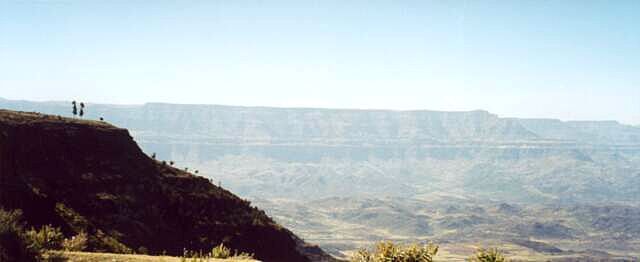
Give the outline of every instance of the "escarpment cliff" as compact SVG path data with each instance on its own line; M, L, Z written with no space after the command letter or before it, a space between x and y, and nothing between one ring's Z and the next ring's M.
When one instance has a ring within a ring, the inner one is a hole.
M9 209L23 209L25 220L32 226L48 224L61 227L67 237L83 230L91 236L90 249L100 251L138 250L143 247L151 253L182 254L183 250L208 250L220 243L241 251L255 254L256 258L266 261L308 261L307 251L314 251L316 256L325 255L316 248L307 245L288 230L278 225L263 212L226 190L212 184L208 179L185 172L165 163L150 158L143 153L126 130L101 121L88 121L34 113L0 110L0 206Z

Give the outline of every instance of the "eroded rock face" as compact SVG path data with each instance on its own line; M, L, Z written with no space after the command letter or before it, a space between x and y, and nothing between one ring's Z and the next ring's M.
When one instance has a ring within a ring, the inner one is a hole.
M67 236L83 230L94 236L103 234L134 250L144 247L153 253L167 252L176 255L181 255L184 248L191 250L208 250L222 241L232 248L255 254L260 259L268 261L308 261L307 257L298 251L301 241L289 231L276 224L265 213L229 192L210 183L208 179L187 173L147 157L133 140L128 131L100 121L87 121L40 114L0 110L0 206L11 209L22 209L28 223L35 226L49 224L62 227ZM97 250L105 247L95 243L90 248Z

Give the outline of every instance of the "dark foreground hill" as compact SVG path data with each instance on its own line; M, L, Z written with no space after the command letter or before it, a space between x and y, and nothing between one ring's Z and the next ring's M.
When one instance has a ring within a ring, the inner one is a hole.
M288 230L278 225L262 211L227 191L214 185L207 179L192 175L150 158L143 153L126 130L99 121L85 121L40 114L0 110L0 206L10 209L22 209L26 220L30 226L49 224L60 227L67 237L83 230L91 235L90 249L104 251L139 250L143 247L151 253L163 253L181 255L184 250L207 250L220 243L224 243L231 248L255 254L256 258L267 261L308 261L312 253L323 257L323 252L317 248L310 247Z

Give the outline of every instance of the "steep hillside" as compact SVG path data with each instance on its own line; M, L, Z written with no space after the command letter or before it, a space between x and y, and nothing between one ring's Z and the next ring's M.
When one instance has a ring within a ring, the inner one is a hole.
M208 179L192 175L147 157L134 142L128 131L100 121L84 121L47 115L0 110L0 205L12 209L22 209L29 225L51 224L62 227L67 236L82 230L99 237L90 245L93 250L109 250L117 241L134 250L143 247L154 253L182 254L184 248L191 250L207 250L216 245L223 242L232 248L255 254L257 258L267 261L308 261L301 251L315 251L319 256L324 253L306 245L288 230L279 226L261 211L228 191L213 185Z

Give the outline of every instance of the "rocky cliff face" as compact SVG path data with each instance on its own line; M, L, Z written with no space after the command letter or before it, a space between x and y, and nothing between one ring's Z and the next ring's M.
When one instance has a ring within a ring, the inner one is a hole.
M288 230L278 225L263 212L226 190L213 185L207 179L187 173L147 157L133 140L128 131L100 121L87 121L40 114L0 110L0 206L11 209L22 209L29 224L34 225L52 224L61 227L68 236L83 230L96 237L90 247L95 250L109 250L117 241L133 251L143 247L153 253L182 254L184 248L191 250L207 250L220 243L225 243L232 248L255 254L258 259L269 261L308 261L302 251L315 249L307 246Z

